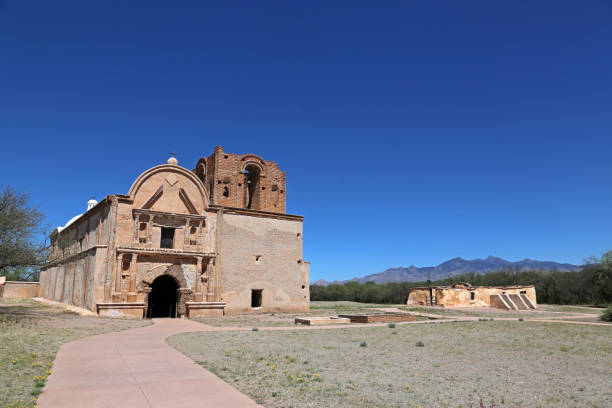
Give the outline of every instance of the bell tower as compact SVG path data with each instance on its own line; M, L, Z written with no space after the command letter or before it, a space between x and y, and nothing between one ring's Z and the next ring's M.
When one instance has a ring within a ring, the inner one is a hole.
M286 173L281 171L275 162L265 160L254 154L248 154L240 155L226 152L218 145L213 154L208 157L201 157L193 171L203 182L209 193L211 204L228 207L279 213L286 213Z

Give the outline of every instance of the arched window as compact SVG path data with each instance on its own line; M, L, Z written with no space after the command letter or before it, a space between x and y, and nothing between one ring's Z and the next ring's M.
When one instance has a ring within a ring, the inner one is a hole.
M258 166L251 164L246 166L244 174L245 174L246 194L246 208L251 209L251 208L255 209L259 208L260 174L260 170Z

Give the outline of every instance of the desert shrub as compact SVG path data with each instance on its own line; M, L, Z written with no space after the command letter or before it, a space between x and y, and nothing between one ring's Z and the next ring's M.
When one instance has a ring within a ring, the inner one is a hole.
M424 347L424 343L421 341L417 341L419 342L416 342L415 346L418 347Z
M391 328L395 328L396 326L396 324L394 323L388 323L388 327Z
M257 327L253 327L252 330L252 331L256 331L255 332L259 330Z
M363 341L360 343L360 347L367 347L367 342L365 341Z
M518 319L519 322L521 322L525 320L521 317L519 318Z
M600 320L610 322L612 322L612 304L610 304L602 313L600 317Z

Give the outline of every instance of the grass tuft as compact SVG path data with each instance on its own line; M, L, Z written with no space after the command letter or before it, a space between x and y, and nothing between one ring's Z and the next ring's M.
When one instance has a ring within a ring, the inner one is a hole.
M612 322L612 304L610 304L603 312L600 317L600 320L603 321Z

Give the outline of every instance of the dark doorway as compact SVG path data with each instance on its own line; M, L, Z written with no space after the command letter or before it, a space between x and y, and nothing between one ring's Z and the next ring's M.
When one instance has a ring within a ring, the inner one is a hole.
M253 289L252 292L251 307L254 308L258 308L262 306L262 291L264 290L258 289Z
M173 247L174 234L175 230L174 228L168 228L162 227L161 230L161 237L160 248L165 248L172 249Z
M178 286L174 278L168 275L162 275L155 279L151 285L152 289L148 297L147 318L166 317L176 317L177 295Z

